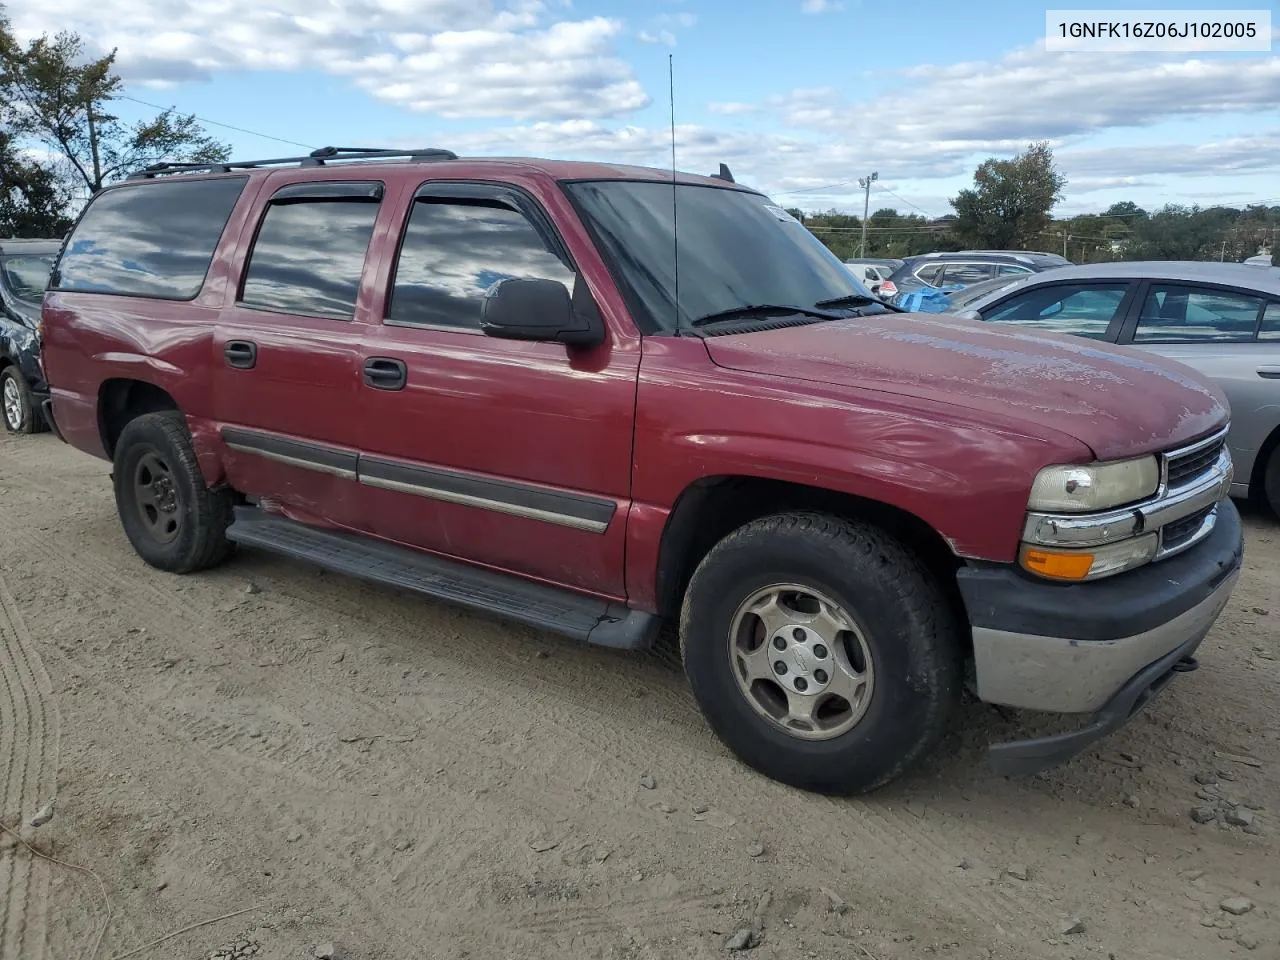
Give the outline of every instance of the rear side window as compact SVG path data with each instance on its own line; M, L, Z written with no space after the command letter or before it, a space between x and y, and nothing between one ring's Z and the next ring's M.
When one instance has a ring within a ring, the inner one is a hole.
M345 320L353 317L366 256L379 209L381 193L380 185L350 185L318 186L312 191L283 188L268 206L251 252L240 299L244 305L273 312Z
M1280 302L1269 302L1265 309L1258 335L1258 341L1275 341L1280 340Z
M247 180L239 177L188 181L152 182L109 189L94 198L71 236L57 268L53 286L60 290L128 295L174 300L193 300L202 287L218 242Z
M915 276L926 283L933 283L941 272L943 264L929 264L918 269L915 274Z
M542 235L522 213L495 201L418 200L413 207L398 260L388 319L395 323L479 329L484 294L494 283L507 278L554 279L573 289L575 274L550 250Z
M1263 303L1263 299L1234 292L1169 284L1152 284L1142 309L1134 336L1134 342L1252 342Z
M964 263L952 263L946 265L941 281L941 285L959 284L968 285L995 277L995 266L990 264Z

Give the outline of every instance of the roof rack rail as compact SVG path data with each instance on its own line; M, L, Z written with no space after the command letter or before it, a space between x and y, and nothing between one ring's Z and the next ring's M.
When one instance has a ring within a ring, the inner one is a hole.
M250 161L236 161L203 163L179 162L164 162L153 164L129 175L127 179L149 179L159 176L207 171L208 172L226 173L238 170L290 165L305 166L323 166L329 160L364 160L407 159L411 162L426 162L458 159L456 154L449 150L437 148L405 149L377 149L327 146L313 151L308 156L278 158Z

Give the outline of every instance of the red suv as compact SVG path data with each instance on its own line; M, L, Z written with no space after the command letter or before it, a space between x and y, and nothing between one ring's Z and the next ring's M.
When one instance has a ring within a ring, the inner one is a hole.
M95 196L63 246L43 307L44 358L56 431L75 447L112 461L118 512L135 550L154 567L185 574L226 560L234 544L271 550L599 644L634 649L651 645L663 621L678 623L686 673L710 726L744 762L784 782L829 793L873 789L900 774L945 734L966 681L987 702L1088 717L1067 734L991 747L998 771L1028 773L1065 759L1130 718L1176 673L1195 669L1194 652L1227 600L1242 560L1242 524L1229 500L1228 410L1218 389L1186 368L1147 354L990 324L905 314L865 297L842 264L785 211L723 171L711 178L617 165L327 149L302 159L149 169Z

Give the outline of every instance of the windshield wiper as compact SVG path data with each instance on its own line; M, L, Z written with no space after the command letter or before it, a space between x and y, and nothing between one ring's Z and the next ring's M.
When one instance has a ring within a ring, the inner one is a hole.
M758 304L754 305L744 305L715 312L693 319L690 324L694 328L718 322L766 314L797 314L824 320L844 319L841 314L819 309L794 305L770 304Z
M844 296L818 301L814 306L819 308L838 307L857 307L877 305L882 307L891 312L907 312L903 309L879 299L860 294L850 294Z

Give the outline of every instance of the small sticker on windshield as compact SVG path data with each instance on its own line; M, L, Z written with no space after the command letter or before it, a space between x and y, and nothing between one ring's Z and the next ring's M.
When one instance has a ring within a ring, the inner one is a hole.
M779 220L785 222L799 223L799 221L784 209L778 206L771 204L765 204L764 208Z

